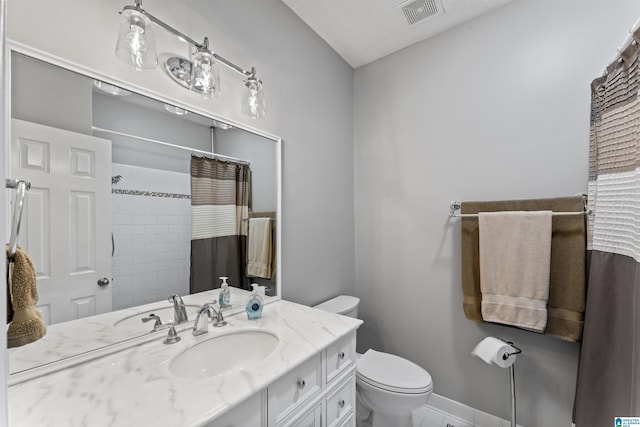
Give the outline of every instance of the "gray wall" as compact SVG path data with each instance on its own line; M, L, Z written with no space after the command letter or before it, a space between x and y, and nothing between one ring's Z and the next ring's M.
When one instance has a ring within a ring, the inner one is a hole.
M227 130L215 129L215 152L221 154L250 161L252 176L252 211L257 212L275 212L277 208L276 147L275 142L239 129L232 128Z
M160 109L154 109L129 102L123 97L115 97L94 91L93 106L93 124L98 127L206 151L211 151L211 135L209 126L195 123L188 120L183 116L178 116ZM94 135L112 140L113 144L113 162L130 165L185 173L189 174L191 152L103 132L94 132Z
M585 1L520 0L441 35L355 70L355 113L356 293L360 298L364 323L359 332L359 350L373 347L406 356L427 369L433 377L435 392L489 413L509 418L508 373L471 356L470 352L485 335L512 339L525 350L516 365L519 423L529 427L570 426L579 346L549 337L496 325L472 323L463 316L460 280L460 221L448 219L450 200L487 200L563 196L587 191L590 81L601 74L640 13L640 6L635 0Z
M91 134L91 124L92 118L91 101L92 81L83 76L65 71L57 67L17 54L13 54L11 63L12 85L11 113L14 118L80 133Z

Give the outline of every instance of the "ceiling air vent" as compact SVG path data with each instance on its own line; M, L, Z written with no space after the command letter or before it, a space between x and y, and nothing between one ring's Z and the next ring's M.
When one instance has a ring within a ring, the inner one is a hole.
M443 14L444 10L441 0L412 0L401 4L397 7L401 8L409 25L414 25L419 23L428 18L434 17Z

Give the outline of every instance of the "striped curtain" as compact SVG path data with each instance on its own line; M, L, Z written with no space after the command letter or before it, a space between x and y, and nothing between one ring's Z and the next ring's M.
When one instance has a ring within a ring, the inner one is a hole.
M621 59L608 67L606 75L592 82L592 104L590 132L589 203L595 214L590 217L588 245L591 255L584 333L579 366L574 419L577 427L601 427L614 425L614 417L640 416L640 256L640 101L638 97L639 82L638 77L639 53L638 45L632 45L622 53ZM640 32L636 32L635 39L640 41Z
M192 157L191 164L192 241L191 248L190 292L193 293L218 288L221 282L218 277L227 276L231 286L247 289L246 274L246 257L247 221L249 206L251 182L251 171L247 165L207 158Z

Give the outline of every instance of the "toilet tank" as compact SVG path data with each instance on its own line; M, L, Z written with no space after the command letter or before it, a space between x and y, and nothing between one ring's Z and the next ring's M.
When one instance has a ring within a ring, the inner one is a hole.
M314 308L351 317L356 318L358 313L359 298L345 295L341 295L336 297L315 306Z

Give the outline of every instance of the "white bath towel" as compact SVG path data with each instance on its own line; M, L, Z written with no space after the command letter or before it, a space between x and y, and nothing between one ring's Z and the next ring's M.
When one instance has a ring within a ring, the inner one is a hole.
M249 221L249 227L247 249L247 276L266 278L270 280L272 273L272 231L271 218L251 218Z
M549 289L552 211L518 211L514 212L478 213L479 227L480 284L482 296L482 316L485 321L511 325L538 332L544 332L547 321L547 305Z

